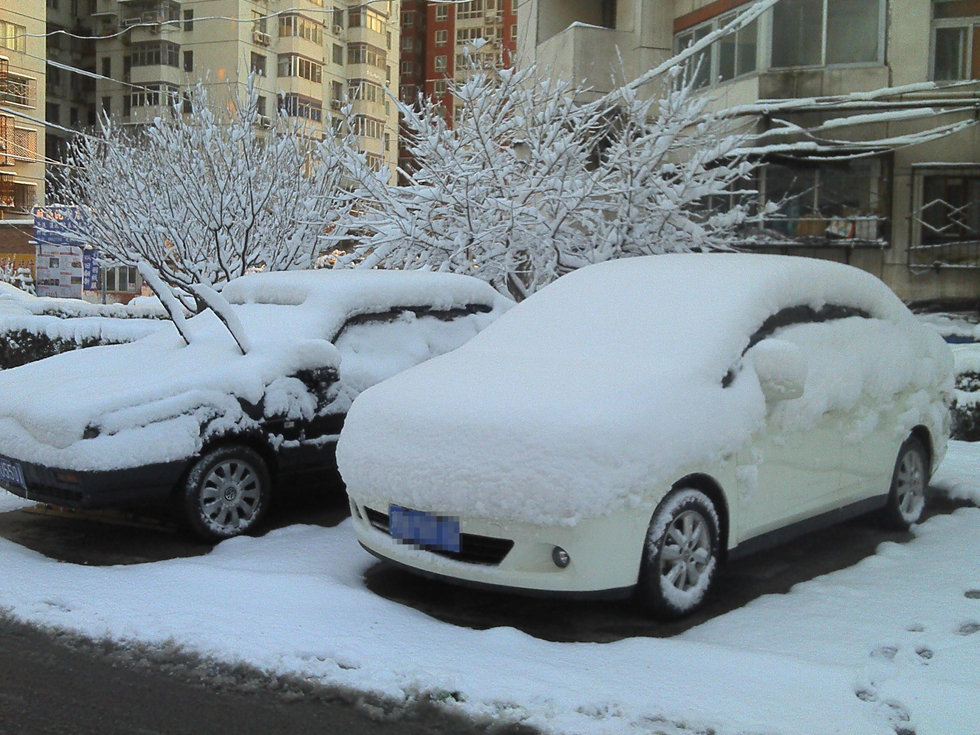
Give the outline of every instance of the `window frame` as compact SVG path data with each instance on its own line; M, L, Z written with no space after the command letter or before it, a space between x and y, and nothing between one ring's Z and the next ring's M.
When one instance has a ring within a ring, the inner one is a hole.
M885 51L887 40L887 7L888 3L884 0L875 0L878 4L877 31L876 58L870 61L828 62L828 31L829 3L834 0L821 0L821 41L820 58L818 62L813 64L793 64L776 66L773 60L773 35L775 31L775 8L767 12L769 31L766 35L767 50L766 69L775 70L833 68L871 66L877 66L885 63Z

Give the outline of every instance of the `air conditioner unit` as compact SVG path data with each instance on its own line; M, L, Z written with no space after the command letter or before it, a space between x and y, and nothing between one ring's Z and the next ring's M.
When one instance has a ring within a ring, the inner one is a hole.
M344 27L341 25L334 25L333 28L333 34L336 35L340 35L344 32Z
M340 109L341 107L341 100L337 99L333 99L335 100L331 100L331 107L335 109Z
M252 36L253 42L259 45L265 46L269 46L271 42L271 37L268 33L257 31L253 31Z
M272 127L272 122L270 117L263 115L258 115L258 124L262 127L268 128Z

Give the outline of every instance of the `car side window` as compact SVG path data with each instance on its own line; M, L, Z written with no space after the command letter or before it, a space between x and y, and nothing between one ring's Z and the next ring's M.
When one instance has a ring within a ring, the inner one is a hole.
M818 323L854 317L871 318L867 312L859 308L837 304L827 304L817 310L808 305L798 305L782 309L766 319L763 323L750 338L749 343L743 351L743 355L756 344L762 340L773 335L779 330L789 326L811 323Z
M841 304L827 304L816 310L810 305L803 304L784 308L767 318L751 336L747 345L742 352L742 357L753 347L763 340L774 335L780 330L796 325L821 323L854 317L871 318L869 313L859 308ZM737 367L733 367L725 375L722 380L722 387L728 387L733 382L737 373Z
M346 412L354 398L364 390L385 379L435 356L456 348L474 336L483 324L482 314L490 310L480 305L449 310L397 309L382 313L360 315L350 318L333 342L341 355L338 381L335 394L329 408L331 412Z

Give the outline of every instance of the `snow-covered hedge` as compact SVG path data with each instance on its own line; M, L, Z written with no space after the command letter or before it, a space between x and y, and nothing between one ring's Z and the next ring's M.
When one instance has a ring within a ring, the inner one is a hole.
M967 441L980 441L980 343L956 347L954 351L954 356L956 373L955 396L952 408L952 438Z
M128 305L116 304L92 304L76 299L39 298L5 283L0 283L0 369L11 368L70 350L104 344L113 344L132 341L159 328L166 314L155 299L136 299Z

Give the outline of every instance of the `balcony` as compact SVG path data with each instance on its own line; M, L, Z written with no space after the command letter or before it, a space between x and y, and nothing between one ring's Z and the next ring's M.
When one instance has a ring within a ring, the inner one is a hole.
M613 78L620 77L623 71L619 68L620 48L624 59L635 43L630 34L613 29L577 23L573 24L537 46L537 62L540 68L550 68L555 76L567 80L584 81L586 85L601 93L610 91Z
M36 107L36 80L11 74L0 75L0 102L32 108Z

